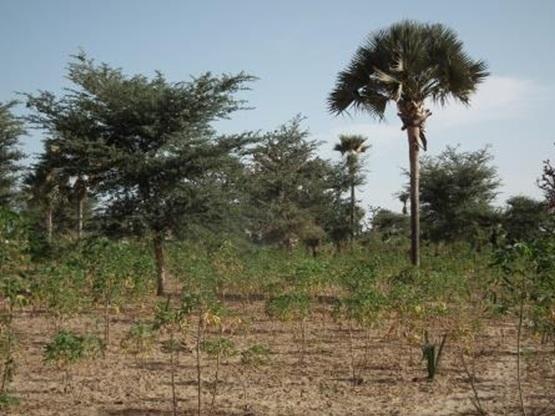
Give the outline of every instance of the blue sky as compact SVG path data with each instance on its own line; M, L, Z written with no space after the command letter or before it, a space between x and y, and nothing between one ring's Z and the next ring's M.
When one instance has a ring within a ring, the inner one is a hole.
M436 154L449 145L460 144L462 149L472 150L490 144L503 184L498 203L515 194L540 196L534 182L540 174L542 160L555 157L555 135L551 126L555 81L552 76L555 72L555 1L389 1L259 1L111 0L0 0L0 55L3 64L0 73L0 102L14 99L16 91L31 92L42 89L58 92L69 85L64 77L69 56L82 48L93 58L122 68L128 73L152 74L159 69L171 80L180 81L207 70L218 73L246 71L260 78L245 96L255 108L221 124L224 131L269 130L300 113L307 117L306 124L314 138L322 141L321 155L328 158L338 158L331 149L339 133L354 132L366 134L373 146L367 159L368 183L360 190L364 204L400 209L393 195L405 183L400 170L409 163L406 139L393 112L380 124L362 114L349 117L333 117L327 112L325 102L336 76L368 33L405 18L444 23L457 31L472 56L487 60L492 75L475 97L470 108L455 105L435 110L428 127L429 154ZM41 151L41 134L33 131L24 141L24 149L31 154Z

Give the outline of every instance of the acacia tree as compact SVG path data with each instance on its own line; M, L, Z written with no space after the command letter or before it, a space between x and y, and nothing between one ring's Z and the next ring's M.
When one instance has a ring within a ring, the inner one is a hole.
M311 227L314 232L314 225L318 226L323 220L325 208L333 197L330 190L329 176L333 173L330 164L316 156L317 142L307 139L309 132L301 127L302 117L296 117L290 122L263 136L261 142L253 149L251 162L249 168L249 193L253 215L253 232L265 241L279 243L290 250L295 240L303 238L303 234Z
M351 108L364 111L379 119L383 119L387 104L392 101L395 105L402 123L402 129L407 131L409 146L410 175L411 225L411 260L414 265L420 265L419 246L420 225L419 216L419 148L426 149L425 123L432 113L426 106L428 100L444 105L450 98L468 105L472 93L488 74L484 61L471 59L463 49L463 45L454 31L440 24L424 24L412 21L403 21L371 34L363 46L358 49L349 66L339 73L336 84L328 99L329 106L331 113L340 114Z
M15 187L17 179L15 174L19 169L17 162L23 158L23 153L17 148L19 139L25 132L23 124L10 110L16 103L12 101L5 104L0 103L0 206L10 206L13 202Z
M547 225L549 217L547 210L547 203L544 201L540 201L521 195L510 197L506 202L506 207L503 213L503 224L507 240L510 244L514 244L518 242L524 242L529 243L542 236L544 229Z
M37 162L26 176L24 182L29 196L28 207L42 216L46 235L46 239L49 244L52 240L54 229L54 215L57 210L65 210L67 199L70 194L69 186L61 168L56 160L58 153L58 147L50 145L47 140L44 151L39 157Z
M550 210L555 210L555 169L549 160L545 160L543 168L543 173L541 177L538 182L538 185L544 193L546 201Z
M344 197L344 194L349 192L350 188L350 179L347 173L343 162L339 162L330 166L330 173L327 178L330 190L331 201L324 206L323 225L328 237L333 241L337 251L341 250L345 242L349 239L351 232L351 223L350 219L351 209L351 205L349 199ZM355 207L355 225L359 224L364 215L364 211L359 207Z
M171 83L160 72L150 79L141 75L130 76L105 64L98 65L81 53L70 63L68 78L75 86L60 100L56 102L48 92L34 100L30 96L30 103L46 114L46 123L55 120L54 129L64 133L61 138L72 162L87 168L78 179L93 178L95 191L101 202L97 214L105 230L112 235L146 235L152 238L157 269L157 293L162 296L165 287L166 269L164 242L167 238L195 224L209 225L226 216L225 208L235 200L229 196L232 180L230 173L236 170L241 152L245 145L253 140L253 135L217 136L213 123L244 107L244 102L233 96L254 78L245 74L216 76L206 73L188 82ZM51 117L52 113L57 107L68 119Z
M102 146L102 138L101 131L106 126L100 126L94 118L83 97L77 91L69 90L66 94L58 98L53 93L46 91L39 91L36 95L26 94L28 108L33 111L26 118L33 126L46 132L50 136L45 141L45 151L40 157L39 162L35 167L35 174L28 178L35 190L52 199L53 195L51 191L63 191L65 200L74 203L74 228L77 239L82 238L87 197L95 193L95 186L101 167L109 163L109 149ZM46 203L46 217L50 216L52 206Z
M379 233L384 241L386 241L398 237L407 237L409 225L407 216L404 214L400 214L386 209L378 208L371 219L372 230Z
M362 185L364 181L364 178L361 174L360 156L368 150L369 146L364 144L368 138L360 135L340 135L339 138L340 142L334 146L334 150L340 152L345 159L345 166L348 173L350 190L350 232L351 242L354 242L355 230L355 210L356 202L355 191L356 187Z
M497 174L497 169L491 163L493 158L487 147L476 151L466 152L460 151L455 147L448 147L436 157L427 157L422 160L420 198L422 205L422 215L426 228L425 236L433 241L450 241L463 240L479 243L481 234L492 225L492 221L495 217L494 209L491 204L495 197L500 183Z

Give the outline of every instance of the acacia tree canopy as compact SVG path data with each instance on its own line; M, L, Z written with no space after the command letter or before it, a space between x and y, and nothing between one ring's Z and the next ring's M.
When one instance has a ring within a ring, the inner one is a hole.
M218 135L212 123L227 118L236 111L245 108L245 102L235 96L255 78L245 74L215 76L208 72L187 82L169 82L159 71L152 79L141 75L130 76L105 64L98 64L81 53L69 65L68 79L75 85L59 100L46 91L28 98L28 104L37 111L31 121L56 133L61 153L75 165L85 169L81 172L94 182L94 191L99 201L97 216L102 219L103 227L109 234L124 235L152 235L155 241L159 273L163 273L163 240L169 235L195 225L209 225L225 216L224 207L235 200L228 198L231 172L235 172L246 145L254 140L254 135L248 133L224 136Z
M490 225L492 215L494 210L491 204L496 195L496 191L500 184L497 174L497 169L491 165L492 157L487 147L473 152L460 151L457 147L448 147L436 157L425 157L422 162L420 199L422 203L422 213L425 224L424 235L433 241L452 241L464 239L472 240L482 227Z
M288 123L265 135L260 143L253 149L252 160L249 167L249 194L252 201L251 207L256 207L253 217L253 225L254 233L265 241L280 243L290 247L294 239L302 239L305 231L314 234L314 226L323 226L330 206L335 198L332 190L335 171L329 163L316 156L317 142L308 139L308 131L301 127L302 117L296 117Z
M11 110L16 102L10 102L5 104L0 103L0 206L8 207L14 204L15 189L17 178L16 173L19 169L17 162L23 158L23 153L18 149L19 139L25 132L22 121L15 116Z
M549 159L545 161L544 160L543 173L541 177L538 182L538 185L543 192L548 206L551 210L555 209L555 169L551 163Z

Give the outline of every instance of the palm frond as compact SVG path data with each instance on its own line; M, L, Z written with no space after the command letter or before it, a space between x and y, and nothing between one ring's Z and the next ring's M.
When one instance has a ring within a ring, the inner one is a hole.
M328 105L331 113L340 114L350 109L365 111L377 118L383 118L387 102L402 100L420 102L430 99L443 104L450 98L467 104L479 84L488 76L487 66L483 61L472 59L465 51L462 43L454 31L440 24L425 24L408 20L397 23L386 29L371 33L364 44L356 52L347 68L339 73L335 86L328 98Z
M339 136L340 142L334 146L334 150L339 152L343 155L347 153L353 153L360 154L366 152L370 146L364 144L367 140L366 136L354 134L343 134Z

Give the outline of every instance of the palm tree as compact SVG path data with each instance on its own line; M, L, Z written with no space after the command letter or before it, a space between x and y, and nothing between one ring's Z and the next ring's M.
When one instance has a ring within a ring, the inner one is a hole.
M361 183L357 175L360 169L359 160L359 156L363 153L370 147L364 144L368 138L360 135L340 135L339 138L340 142L334 146L334 150L340 152L345 158L346 166L348 171L350 190L351 190L350 211L350 226L351 242L354 242L355 226L355 206L356 202L355 195L355 187Z
M398 199L402 204L402 213L403 215L407 215L408 211L407 208L407 204L410 196L408 192L404 191L400 191L402 192L398 192L396 195Z
M57 167L54 161L59 157L59 151L58 147L52 144L51 140L47 140L45 144L45 151L26 177L24 182L30 195L29 203L32 207L44 210L46 237L48 243L52 242L53 231L54 227L54 210L64 203L69 191L69 186L61 168Z
M410 177L411 225L411 259L413 264L418 266L420 262L419 243L420 227L419 220L419 148L426 149L425 123L432 113L425 105L428 100L444 105L450 99L467 104L478 86L488 75L486 64L482 61L470 58L464 50L463 45L454 31L440 24L424 24L412 21L403 21L388 28L371 34L363 46L358 49L349 66L339 74L335 86L328 99L329 108L332 113L339 114L350 108L366 111L375 118L383 119L387 104L391 102L395 103L402 125L402 130L406 130L409 144Z

